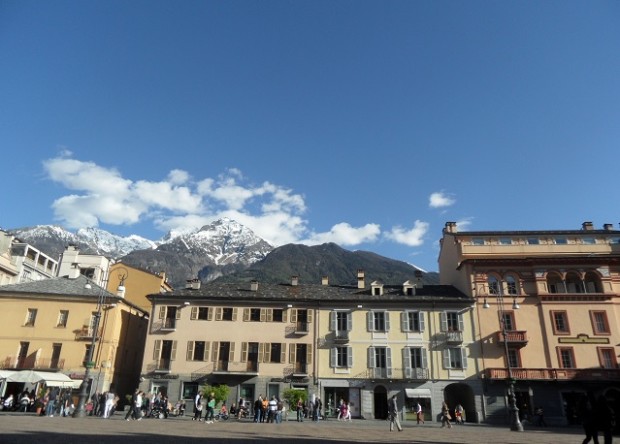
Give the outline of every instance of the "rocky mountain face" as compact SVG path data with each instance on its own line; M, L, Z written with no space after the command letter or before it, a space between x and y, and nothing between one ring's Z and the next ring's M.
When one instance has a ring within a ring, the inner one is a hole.
M314 246L291 244L276 248L257 236L248 228L232 220L224 218L193 231L168 234L159 241L153 241L137 236L120 237L96 228L79 229L75 234L57 226L37 226L8 230L11 234L55 258L59 257L67 245L74 244L85 254L101 254L136 267L156 272L164 271L171 285L176 288L182 288L188 279L198 278L204 282L220 279L228 281L246 281L254 279L264 282L278 283L288 282L293 275L298 276L302 283L320 283L323 276L328 276L330 283L346 285L356 283L358 269L363 269L368 279L382 281L387 284L402 283L415 277L417 270L414 266L369 252L345 250L333 243ZM421 279L426 284L438 284L438 273L423 273Z

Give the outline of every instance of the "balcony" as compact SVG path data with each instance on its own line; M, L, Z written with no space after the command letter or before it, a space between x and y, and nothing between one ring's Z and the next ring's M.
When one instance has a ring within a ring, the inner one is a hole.
M403 371L404 377L405 379L422 380L429 380L429 370L425 368L404 368Z
M214 365L213 369L213 373L223 375L236 375L259 376L259 363L256 361L239 362L237 361L217 361Z
M292 377L305 377L309 375L308 371L309 365L305 363L297 362L294 364L293 373Z
M392 370L391 368L383 367L377 367L373 368L370 368L368 372L368 377L371 379L385 379L392 378Z
M528 342L527 333L526 331L516 331L506 331L504 338L504 334L501 330L497 332L497 344L503 346L505 341L507 346L513 348L521 348L527 345Z
M620 369L556 369L534 368L516 368L511 369L512 377L517 380L578 381L620 381ZM504 368L488 368L485 372L486 379L497 380L504 380L508 379L509 375L508 369Z
M161 323L160 330L163 331L175 331L176 329L176 319L174 318L165 318Z
M50 370L55 371L64 369L65 359L55 358L56 359L46 358L35 359L34 357L23 357L7 356L1 364L1 369L12 369L21 370L25 369L42 370Z
M172 360L170 359L163 359L163 358L156 361L155 364L154 372L156 373L163 374L169 374L171 371L171 366Z
M333 332L333 342L336 344L347 344L349 341L349 332L345 330L340 330Z
M447 331L445 332L446 338L446 343L449 344L461 344L463 341L463 332L461 331Z
M310 324L307 322L296 322L294 326L294 333L298 335L305 335L309 333L310 329Z
M84 325L80 330L74 331L76 334L75 340L92 340L95 333L95 331L92 327L88 325ZM98 328L97 338L100 338L102 336L103 330L102 328Z

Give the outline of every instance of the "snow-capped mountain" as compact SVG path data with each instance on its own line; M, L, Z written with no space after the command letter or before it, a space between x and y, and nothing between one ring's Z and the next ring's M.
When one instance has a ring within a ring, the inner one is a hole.
M171 284L176 287L183 286L186 280L198 277L205 281L212 280L220 276L242 270L254 263L263 259L274 247L256 235L248 228L227 217L192 231L171 232L159 241L152 241L137 235L122 237L97 228L82 228L73 233L58 226L44 225L8 230L12 234L22 241L30 244L54 258L58 258L68 245L76 245L83 253L104 255L111 258L121 260L130 265L155 272L165 271Z

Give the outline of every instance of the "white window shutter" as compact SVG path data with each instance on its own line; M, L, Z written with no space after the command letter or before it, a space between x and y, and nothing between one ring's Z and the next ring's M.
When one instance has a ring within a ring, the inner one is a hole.
M228 359L230 363L231 362L234 362L235 342L230 342L229 355Z
M444 332L448 330L447 321L447 316L446 312L441 312L440 315L440 330Z
M247 362L248 352L248 343L246 342L242 342L241 355L241 362Z
M330 350L330 367L332 367L332 368L337 366L337 355L338 351L337 347L332 347Z
M459 314L458 317L458 321L459 331L463 332L464 330L464 325L463 314Z
M281 350L280 363L285 363L286 361L286 343L281 343Z
M392 364L391 349L390 347L386 347L386 370L387 376L388 378L392 378Z
M367 330L370 332L374 331L374 313L372 310L367 312Z
M371 369L375 368L375 348L371 346L372 347L368 347L368 368Z
M427 351L425 348L421 348L420 350L421 356L421 360L422 368L426 369L428 368L427 357Z
M443 364L444 368L449 369L451 368L450 361L450 351L449 349L445 349L442 351L443 355Z
M177 342L175 339L174 341L172 341L171 355L170 360L176 360Z
M248 322L250 319L250 309L248 308L244 308L243 311L243 320L244 322Z
M213 341L212 354L212 360L213 362L217 362L219 358L219 342L217 341Z
M160 359L161 347L161 339L160 341L159 339L154 341L153 355L153 359L155 360L159 360Z
M164 319L166 314L167 307L165 306L160 306L159 309L159 319Z
M232 316L232 321L236 321L237 319L238 312L238 308L236 306L234 309L233 307Z
M187 341L187 347L186 356L186 360L189 361L193 360L194 341Z
M313 309L308 309L307 312L307 320L308 324L311 324L313 321Z
M215 313L215 317L216 321L221 321L223 318L223 308L221 307L217 307Z
M463 369L467 369L467 350L464 346L462 349L461 347L462 363L462 367Z
M331 310L329 319L330 321L330 331L336 331L337 329L337 312Z
M353 366L353 350L351 346L347 346L347 366L348 368L352 368Z
M406 332L410 331L408 311L405 311L400 313L401 325L401 331Z
M389 311L385 311L385 331L388 332L389 332L390 328L390 313Z
M418 314L419 318L420 331L423 332L424 332L425 328L425 313L422 311L421 310Z
M213 319L213 307L207 307L207 319L208 321L212 321Z
M210 360L209 359L210 349L210 345L211 345L209 341L205 341L205 351L203 360L206 361Z
M347 312L346 318L347 326L347 331L349 331L349 333L352 329L352 314L351 312Z
M197 306L193 306L191 307L190 320L196 320L198 316L198 308Z
M402 349L403 369L404 367L405 377L407 378L411 378L411 351L409 347L405 347Z

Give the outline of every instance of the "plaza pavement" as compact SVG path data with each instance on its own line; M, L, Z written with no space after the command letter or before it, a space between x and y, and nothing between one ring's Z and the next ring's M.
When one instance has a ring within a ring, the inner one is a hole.
M291 421L280 424L256 424L249 420L231 420L208 424L192 421L190 417L171 417L167 419L144 419L140 421L124 421L124 413L119 412L110 419L88 417L84 418L38 417L29 413L12 413L0 412L0 443L69 444L75 443L86 444L158 444L181 443L185 444L210 443L234 444L248 442L271 442L313 444L329 442L368 443L416 443L479 444L489 443L522 444L561 444L580 443L583 439L582 429L578 427L554 428L528 428L523 432L511 432L508 427L468 424L441 429L439 423L428 423L419 426L408 422L403 424L403 432L389 432L389 422L377 420L355 420L348 422L333 420L319 422L305 421L301 423Z

